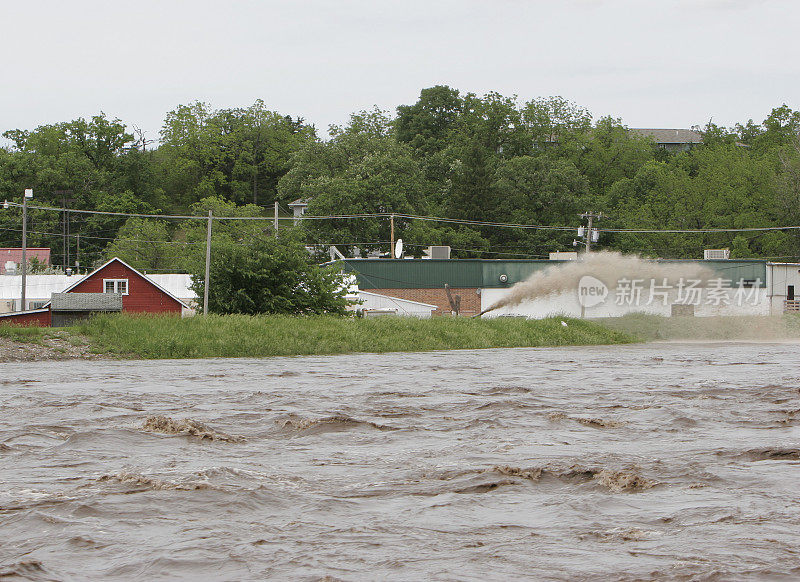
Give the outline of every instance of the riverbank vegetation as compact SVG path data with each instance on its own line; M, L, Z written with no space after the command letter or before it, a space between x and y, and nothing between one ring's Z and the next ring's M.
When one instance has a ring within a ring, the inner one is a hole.
M160 316L133 316L123 315L97 316L69 330L87 338L96 352L146 359L175 358L254 357L336 354L362 352L406 352L466 349L615 344L635 341L631 336L588 321L565 318L530 320L519 318L476 319L441 317L429 319L391 317L367 318L320 316L297 317L278 315L245 316L239 315L180 318Z

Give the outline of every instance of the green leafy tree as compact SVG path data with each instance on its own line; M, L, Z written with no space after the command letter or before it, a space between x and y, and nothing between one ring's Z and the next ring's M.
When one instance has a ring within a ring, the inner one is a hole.
M699 196L689 174L677 164L651 160L641 167L632 178L623 178L612 185L604 199L604 209L607 215L603 222L603 226L634 229L638 228L659 230L668 228L685 229L703 228L704 220L703 200ZM695 257L702 252L703 239L701 235L685 235L679 236L664 234L632 233L605 235L603 244L622 251L657 257Z
M176 261L173 253L168 226L164 221L137 218L133 217L128 219L118 232L116 239L109 244L104 253L106 261L116 256L138 270L149 272L164 272L177 271L180 261ZM184 249L174 249L182 253Z
M592 126L592 116L587 110L559 96L535 99L526 103L522 109L522 119L531 137L533 148L537 151L575 159L581 149L587 142Z
M613 183L624 178L632 178L643 164L654 157L654 147L651 139L631 134L620 120L605 116L597 122L591 134L591 138L582 151L576 163L581 172L589 181L590 188L593 194L598 196L604 194Z
M424 249L432 245L443 245L451 247L451 257L456 258L471 258L477 256L490 256L491 243L485 239L478 230L465 226L452 226L425 220L414 220L398 234L402 237L407 255L421 257Z
M379 109L354 115L348 127L332 127L332 138L329 142L309 144L296 156L294 168L278 184L284 198L301 198L309 201L307 215L323 216L386 213L417 214L423 209L425 179L419 164L414 158L410 148L394 139L389 118ZM365 250L382 247L387 250L390 236L388 218L359 218L355 219L306 220L303 225L310 242L325 245L359 246ZM394 225L399 234L408 222L398 216Z
M306 141L314 138L314 129L303 122L267 109L263 101L258 100L248 108L223 109L214 111L206 104L199 102L180 106L168 114L161 132L161 144L157 156L164 179L166 193L175 205L186 207L203 198L219 196L241 204L248 202L263 204L275 200L278 180L289 170L291 157Z
M450 134L462 113L463 101L459 95L459 91L446 86L435 86L421 91L418 101L413 105L400 105L397 109L398 114L396 122L397 140L409 144L419 156L429 156L441 151L447 147Z
M340 271L336 266L322 267L314 263L304 246L291 235L284 234L279 237L264 237L247 239L239 242L221 241L213 243L210 270L209 311L213 313L228 314L334 314L342 315L346 313L347 301L344 296L346 291ZM200 298L204 293L204 272L197 270L192 275L192 288Z
M762 132L753 139L753 146L756 151L763 153L772 150L776 150L782 147L790 145L800 136L800 111L794 111L785 104L781 106L773 109L768 117L764 120L763 125L764 131Z
M776 223L780 225L800 225L800 138L796 138L790 147L782 149L779 154L780 162L779 170L775 176ZM800 257L800 231L795 230L785 233L770 233L764 243L765 247L765 255L770 256L784 258L788 256Z
M553 160L545 157L519 156L502 162L498 169L493 187L496 210L491 216L496 221L522 224L556 226L571 226L576 223L578 214L584 210L588 196L588 182L570 161L558 159ZM522 253L546 256L549 251L569 249L575 233L551 230L513 229L493 229L491 233L492 248L497 252Z

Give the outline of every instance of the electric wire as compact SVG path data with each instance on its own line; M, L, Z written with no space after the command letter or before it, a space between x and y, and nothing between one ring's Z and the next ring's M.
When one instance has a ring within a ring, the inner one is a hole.
M307 221L340 220L367 218L396 218L464 225L535 230L544 230L568 232L576 230L575 227L567 226L538 225L472 220L401 213L381 212L379 213L366 213L331 215L277 216L278 221ZM725 228L681 229L653 229L631 228L595 227L600 233L671 234L703 234L800 230L800 225L790 225L788 226L777 226ZM161 219L200 220L208 220L209 216L197 215L174 215L152 214L70 209L68 208L27 205L29 209L82 214ZM260 216L246 217L212 216L212 220L225 221L274 221L275 217ZM22 207L20 203L6 201L7 206Z

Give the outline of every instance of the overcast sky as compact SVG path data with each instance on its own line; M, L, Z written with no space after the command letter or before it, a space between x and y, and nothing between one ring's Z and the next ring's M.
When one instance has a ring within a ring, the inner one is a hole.
M3 35L0 83L0 130L23 128L94 115L100 111L144 128L149 138L157 138L165 113L180 104L202 99L216 108L249 105L261 97L270 109L307 119L324 132L329 124L345 122L351 112L376 105L386 109L415 102L421 88L442 84L481 94L492 90L524 100L558 94L588 108L596 118L611 114L632 127L688 127L709 121L728 126L752 118L760 122L781 103L800 109L800 0L415 0L176 1L166 0L49 2L0 0Z

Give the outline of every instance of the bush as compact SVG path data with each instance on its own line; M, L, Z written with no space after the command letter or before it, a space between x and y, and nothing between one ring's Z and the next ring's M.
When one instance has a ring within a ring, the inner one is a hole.
M346 290L339 270L333 266L322 267L314 263L304 246L289 233L279 237L263 236L241 241L225 240L212 242L212 255L210 267L209 312L221 314L342 314L346 312L347 301L344 297ZM203 271L192 273L193 289L200 298L204 296L204 265Z

